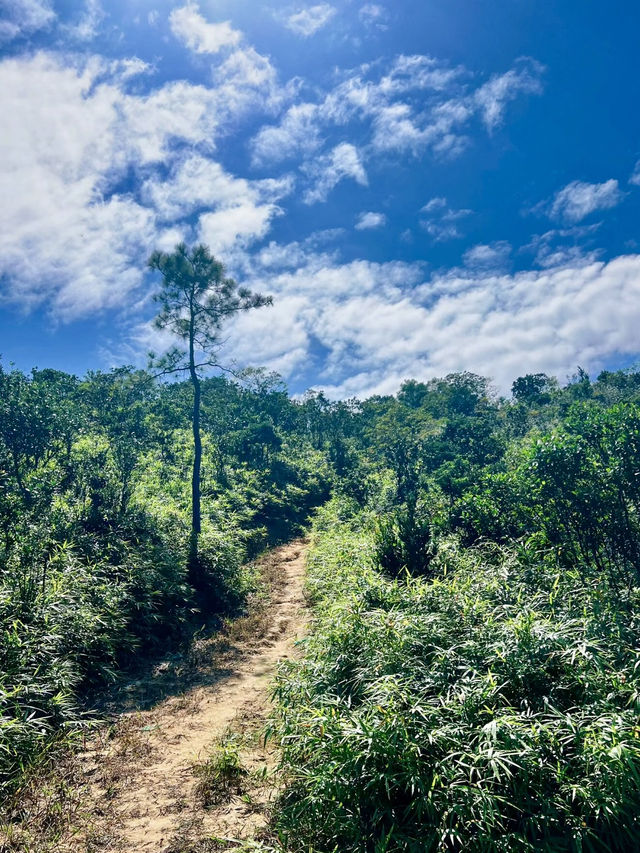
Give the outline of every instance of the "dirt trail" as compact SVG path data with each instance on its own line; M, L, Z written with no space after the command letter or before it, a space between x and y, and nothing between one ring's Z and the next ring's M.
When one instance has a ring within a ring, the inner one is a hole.
M304 630L306 616L303 595L305 542L297 541L273 550L265 560L265 572L272 584L271 601L260 613L231 624L225 634L197 641L185 666L188 671L187 688L145 710L134 710L147 707L144 684L133 710L120 714L114 735L107 740L97 737L80 756L82 772L89 791L88 825L76 840L59 849L113 851L132 853L176 853L225 848L207 846L212 837L248 839L264 824L264 807L272 793L273 784L260 782L260 768L264 778L273 764L273 757L260 741L259 731L269 711L269 686L278 661L294 655L294 644ZM204 807L193 765L206 760L211 745L232 726L237 733L243 767L247 770L247 785L213 807ZM180 683L180 667L169 661L157 666L155 676L170 679L173 692Z

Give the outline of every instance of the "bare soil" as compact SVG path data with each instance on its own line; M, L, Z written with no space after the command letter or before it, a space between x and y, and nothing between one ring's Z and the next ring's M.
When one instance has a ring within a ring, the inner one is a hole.
M120 710L112 715L112 723L92 735L74 760L72 791L67 784L63 799L74 804L72 825L59 829L57 841L46 849L60 853L207 853L211 850L230 850L260 837L266 825L269 806L278 788L274 773L277 762L276 746L264 742L264 725L270 711L270 685L278 662L296 654L295 643L304 634L307 615L303 595L305 543L299 540L271 551L262 561L262 574L271 591L266 602L250 609L248 615L228 623L223 631L194 641L187 655L170 657L156 665L151 672L129 684L118 699ZM238 767L234 776L216 792L215 765L230 748ZM19 843L16 835L15 846L4 846L0 838L0 850L39 851L45 847Z

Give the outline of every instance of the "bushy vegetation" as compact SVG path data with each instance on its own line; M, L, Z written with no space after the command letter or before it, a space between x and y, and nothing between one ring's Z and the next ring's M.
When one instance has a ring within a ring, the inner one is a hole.
M332 403L317 391L293 402L279 378L258 369L233 382L219 376L200 379L201 454L201 527L197 539L197 575L193 571L193 383L156 381L148 372L122 369L78 378L52 370L0 370L0 793L15 790L28 770L54 753L58 743L82 724L87 693L136 657L182 637L189 622L240 606L255 579L245 562L268 545L297 535L316 511L308 584L317 612L303 659L284 666L277 685L278 711L273 723L282 744L285 786L273 822L282 846L293 853L460 851L626 851L640 848L640 621L640 372L604 373L593 383L582 370L564 387L540 373L517 379L510 400L496 397L487 380L466 372L423 383L407 381L397 395Z
M366 501L339 494L317 515L309 568L309 594L318 606L303 661L285 665L277 686L278 712L274 723L281 742L287 785L274 821L284 847L292 851L587 851L629 851L640 847L640 635L637 549L640 545L637 491L639 418L637 373L604 374L594 384L581 372L565 389L545 376L523 377L514 384L512 401L493 398L485 381L466 373L427 383L406 382L397 398L377 398L363 403L358 440L371 460Z
M126 369L88 375L82 380L54 370L34 370L30 375L0 368L0 793L12 790L33 764L44 759L82 722L86 692L135 658L182 637L189 620L207 618L186 574L190 529L190 388L186 383L160 384L148 373ZM301 530L312 508L328 498L332 469L327 450L312 439L307 424L309 406L292 403L278 378L256 370L242 384L212 377L202 383L203 442L202 529L199 539L199 563L207 583L207 610L227 611L241 604L253 579L242 565L270 543L285 540Z

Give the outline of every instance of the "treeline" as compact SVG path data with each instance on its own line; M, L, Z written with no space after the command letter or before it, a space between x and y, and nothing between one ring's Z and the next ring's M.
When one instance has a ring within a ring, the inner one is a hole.
M640 525L640 372L603 372L594 383L581 371L564 387L542 373L519 378L508 401L494 396L487 381L472 374L458 374L426 383L406 382L396 397L374 397L357 406L341 439L348 470L316 518L308 587L318 607L304 660L284 666L277 686L278 710L274 723L282 744L287 784L275 816L274 831L287 851L399 853L525 851L627 851L640 848L640 622L638 618Z
M190 532L192 443L191 433L192 391L189 383L160 384L147 372L124 368L108 373L90 373L82 379L51 369L24 372L0 368L0 793L14 789L30 766L46 757L76 727L82 715L84 694L141 653L149 653L179 639L202 601L188 582L187 562ZM224 612L240 605L255 580L244 563L270 544L290 538L305 526L311 509L328 499L335 472L325 448L314 433L317 407L313 397L302 403L292 402L279 378L259 370L246 373L241 383L216 377L202 381L202 528L198 557L208 580L207 608Z

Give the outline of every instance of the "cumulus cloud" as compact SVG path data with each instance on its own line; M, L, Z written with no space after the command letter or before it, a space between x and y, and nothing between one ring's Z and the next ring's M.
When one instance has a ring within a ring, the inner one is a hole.
M311 103L299 103L290 107L285 114L279 125L267 126L263 127L254 138L252 142L252 160L254 165L271 164L283 161L302 152L307 156L318 150L322 143L317 120L318 107Z
M253 111L257 114L271 113L292 97L296 82L283 87L279 85L277 72L268 58L259 53L251 46L235 48L222 63L214 68L212 74L213 83L215 88L218 114L221 120L229 124L239 115Z
M336 129L345 126L356 127L360 138L368 139L360 146L366 159L393 154L409 154L421 157L426 151L439 159L456 157L470 144L469 129L474 116L481 116L488 129L494 129L503 119L507 104L521 93L537 94L541 92L542 66L532 60L521 61L512 69L473 90L469 72L461 66L452 67L429 56L417 54L398 56L384 68L381 63L372 63L346 73L333 89L305 102L288 107L277 124L263 126L250 143L254 164L262 166L296 157L305 161L315 156Z
M461 220L471 215L472 211L468 209L455 209L449 206L445 197L434 197L420 210L420 226L437 242L442 242L463 237L459 225Z
M556 193L552 200L546 207L549 215L553 218L570 224L579 222L594 211L613 208L623 200L624 194L619 188L617 180L611 179L602 183L589 183L576 180L568 184Z
M361 213L354 227L357 230L368 230L383 227L387 221L386 215L382 213L369 211Z
M50 0L0 0L0 42L11 40L20 36L28 35L51 26L57 17Z
M285 16L283 20L286 27L296 34L304 37L308 37L314 34L328 23L335 15L337 11L334 7L327 3L322 3L293 12Z
M229 175L219 163L201 155L188 154L183 160L177 161L168 177L154 177L144 182L141 190L143 199L151 206L162 220L172 222L190 215L194 212L212 208L229 211L235 208L258 207L265 205L265 210L275 213L275 202L291 191L293 183L289 177L278 181L250 181Z
M366 186L368 182L367 176L358 149L350 143L341 143L333 148L329 154L317 158L313 163L309 163L306 168L313 181L313 186L305 193L303 201L308 204L326 200L332 189L341 181L346 178L351 178L361 185Z
M448 151L454 154L459 153L464 142L454 131L456 125L463 123L469 115L464 105L456 105L456 110L442 108L434 109L433 121L423 126L416 120L413 109L407 103L395 103L379 110L374 118L373 125L372 147L379 152L408 152L417 155L431 144L434 152L443 154Z
M505 393L515 377L526 372L544 372L564 378L579 364L597 372L614 352L622 358L637 353L637 330L640 319L640 255L623 256L608 263L596 262L511 274L473 268L426 279L418 264L355 262L345 264L313 262L307 254L308 263L285 272L256 271L250 286L274 294L276 306L281 304L281 337L286 338L290 328L296 342L294 355L283 351L281 340L270 334L271 318L260 312L239 319L229 344L240 359L252 361L251 341L261 341L260 362L269 366L286 361L287 377L304 377L316 341L328 354L322 379L324 389L334 397L394 392L406 377L424 379L470 368L492 378ZM296 311L287 318L289 306Z
M267 68L259 67L256 78L239 62L217 87L196 86L183 81L169 83L142 94L132 94L127 87L132 76L147 69L142 62L109 62L96 56L77 60L76 65L54 54L39 54L6 59L0 65L0 109L5 119L0 149L0 191L4 200L0 214L0 277L3 281L3 297L26 309L45 302L57 316L68 320L110 307L121 306L143 279L146 259L154 247L167 247L190 234L190 227L180 222L192 213L200 215L199 233L226 246L233 242L243 245L264 235L279 210L276 201L290 191L292 180L250 182L236 179L211 160L216 137L226 129L220 122L237 119L258 96L256 86L269 77ZM122 190L123 182L131 170L144 170L146 178L138 192ZM230 101L226 88L235 79L235 101ZM82 133L70 132L70 128L82 128Z
M210 23L201 15L197 3L189 2L185 6L173 9L169 17L170 27L173 33L188 49L200 54L216 54L224 47L237 45L241 39L241 33L233 28L229 21L216 23Z

